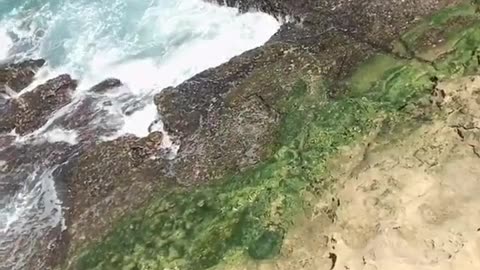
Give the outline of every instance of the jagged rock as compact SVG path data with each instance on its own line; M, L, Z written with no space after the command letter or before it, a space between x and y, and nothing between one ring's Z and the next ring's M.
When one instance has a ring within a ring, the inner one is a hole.
M57 110L71 102L71 91L75 90L77 86L77 81L73 80L69 75L60 75L59 77L50 80L31 91L26 93L13 101L15 116L15 129L16 133L23 135L31 132L45 124L50 116Z
M41 59L37 60L29 60L19 63L11 63L0 66L0 133L8 132L15 128L15 105L11 98L19 91L31 84L38 69L44 65L45 61Z
M40 68L45 64L45 60L41 59L36 60L29 60L19 63L7 64L0 67L0 92L5 91L5 87L8 87L14 91L17 92L23 89L32 83L34 77L39 68Z
M106 92L111 89L122 86L122 82L120 80L113 78L109 78L94 86L89 90L92 92L98 93L102 93Z
M285 24L273 40L284 40L289 36L297 39L308 39L313 38L317 40L327 31L342 32L360 41L365 42L382 49L389 49L391 40L396 38L399 32L405 30L406 26L415 21L420 17L427 15L441 8L466 2L462 0L407 0L403 1L391 0L370 0L366 1L352 0L259 0L207 0L207 1L238 8L243 12L251 10L259 10L274 15L279 18L289 17L294 22Z
M75 130L79 135L78 140L82 142L95 142L98 137L112 135L122 123L117 119L115 119L115 115L109 115L108 109L112 104L106 104L103 99L91 96L87 96L71 105L71 108L69 113L62 116L55 120L52 124L53 126L57 126L67 130Z

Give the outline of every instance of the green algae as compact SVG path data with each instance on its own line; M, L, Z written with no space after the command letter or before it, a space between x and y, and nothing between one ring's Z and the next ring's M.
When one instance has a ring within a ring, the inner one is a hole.
M370 59L357 69L348 80L349 94L337 100L328 100L326 93L331 83L325 78L313 85L300 80L294 85L290 95L275 105L282 118L275 154L268 160L245 172L227 177L216 184L191 190L174 190L158 196L146 209L142 209L116 226L106 239L84 251L75 265L75 269L209 269L223 263L225 258L246 257L257 260L273 258L280 253L285 234L292 225L295 217L301 215L308 207L304 199L307 194L322 195L331 184L327 161L335 155L341 147L355 143L371 132L385 126L393 127L411 117L404 107L431 92L437 79L477 71L479 63L477 55L480 38L480 28L470 27L461 31L451 50L436 59L433 64L415 60L398 59L388 55L378 55ZM462 8L445 11L433 17L430 23L438 27L448 22L451 16L471 16L471 10Z
M455 6L441 10L435 14L431 15L429 19L424 20L426 24L434 26L442 27L449 23L452 19L460 17L465 17L470 19L477 16L476 14L476 10L475 6L467 2L466 3Z
M83 254L77 265L78 269L170 269L176 267L183 269L207 269L220 263L228 252L240 252L256 259L272 258L280 252L284 235L292 223L294 217L302 213L304 206L301 195L312 190L320 192L329 184L326 162L340 147L352 143L376 127L390 114L395 114L399 108L413 97L412 93L403 90L426 92L431 89L432 82L419 80L410 67L406 67L386 73L386 79L377 84L378 90L373 95L353 96L334 101L327 101L321 91L322 87L313 88L301 81L295 85L293 94L279 106L284 116L280 139L281 145L272 159L245 173L229 177L223 183L189 192L177 191L164 195L147 208L117 227L106 240Z
M448 8L440 11L429 18L422 21L401 36L406 43L415 47L416 43L425 36L431 34L432 31L441 30L439 33L445 34L449 36L448 39L454 39L454 36L458 34L457 30L461 30L462 24L453 22L459 22L461 19L463 23L468 21L469 23L477 21L478 17L475 5L469 4L463 4Z
M443 10L433 15L427 20L421 22L401 36L398 42L394 44L395 50L401 55L408 57L415 57L430 62L434 62L438 59L455 51L460 47L457 43L461 42L464 38L470 36L469 31L476 31L480 26L480 17L477 11L477 6L469 3L456 6Z
M440 78L453 75L470 74L478 72L478 68L480 60L479 48L480 40L480 24L476 27L472 27L465 29L462 33L462 37L456 42L455 47L463 49L452 50L438 58L435 62L435 67L439 70L441 74Z
M354 91L360 93L368 91L374 86L376 82L380 81L384 75L385 71L396 67L403 66L405 61L401 61L390 55L381 54L376 56L375 56L368 60L359 68L356 71L351 77L349 83L350 88Z

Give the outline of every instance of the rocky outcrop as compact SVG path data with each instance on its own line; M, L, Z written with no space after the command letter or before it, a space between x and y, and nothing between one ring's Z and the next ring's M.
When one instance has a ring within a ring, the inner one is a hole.
M164 89L155 99L160 114L169 132L178 136L183 143L176 161L176 171L181 182L187 184L199 183L222 177L225 173L239 171L264 159L270 154L268 147L275 140L281 112L279 102L288 95L294 82L301 78L308 81L321 77L327 78L333 83L329 89L330 97L341 96L346 88L345 80L359 64L377 53L396 54L392 45L394 40L399 40L401 32L418 18L444 7L461 2L456 0L444 1L310 1L306 0L298 1L219 1L219 3L237 7L241 10L258 9L272 14L291 15L300 21L285 24L281 29L266 45L236 57L226 64L199 74L175 88ZM186 173L185 167L191 168L196 174Z
M0 133L8 132L13 129L15 125L14 112L16 105L12 102L11 97L32 83L34 77L37 70L44 65L45 61L43 60L29 60L24 62L11 64L6 64L0 67L0 115L2 116L0 119Z
M105 134L100 130L94 134L92 122L99 116L97 100L92 98L79 101L80 104L88 104L83 106L69 105L72 101L72 95L77 86L77 82L68 75L60 75L19 96L11 96L3 99L0 108L1 117L0 122L0 194L2 207L10 203L18 192L32 189L38 181L44 181L42 174L51 174L55 179L56 195L63 201L63 205L67 210L71 203L68 197L68 177L71 167L75 166L79 155L84 151L95 144L98 135ZM42 268L61 263L65 257L69 241L66 233L59 225L51 229L47 226L40 228L36 231L38 235L31 239L24 235L18 236L18 243L29 243L38 251L34 254L22 254L28 257L26 269ZM62 109L70 113L61 114L45 131L51 132L55 128L61 129L67 132L72 131L79 133L78 143L74 145L66 142L51 142L42 132L37 136L31 137L27 136L18 141L18 137L10 134L13 129L18 135L27 135L38 130L48 122L54 115ZM11 78L15 83L22 84L22 88L30 84L33 77L34 69L29 66L37 61L28 61L19 64L8 65L9 69L3 70L6 78ZM97 91L105 91L109 88L116 87L111 83L95 86ZM21 246L13 247L5 252L11 252L10 256L16 256L16 252L22 252ZM12 260L1 257L7 264Z
M165 139L161 133L151 133L146 139L127 136L109 142L97 143L94 138L112 133L108 126L96 133L87 127L106 112L96 96L122 85L119 80L109 79L92 88L91 96L72 104L72 113L56 120L52 125L80 131L79 145L73 148L64 144L45 145L35 148L37 155L28 156L24 147L0 147L3 152L29 162L51 155L53 162L66 163L54 175L69 189L64 202L70 207L66 216L68 229L58 245L63 251L69 245L66 267L88 269L96 267L159 268L204 269L218 265L227 256L247 255L256 259L269 259L279 253L291 218L304 206L304 199L322 191L328 183L327 160L339 149L378 129L388 129L388 122L395 124L402 114L422 122L432 112L411 100L432 90L442 77L476 70L475 60L477 39L461 32L476 22L475 9L467 5L453 21L440 15L430 24L421 24L404 35L406 29L432 12L465 1L455 0L371 0L367 1L339 0L314 1L310 0L226 0L218 3L239 7L241 11L259 9L281 18L291 18L267 44L236 57L227 63L199 74L176 87L164 89L154 100L167 132L181 145L175 159L169 160L163 145ZM71 94L77 83L67 75L62 75L17 98L3 103L0 131L27 134L39 128L57 111L71 101ZM441 42L455 32L464 34L453 43ZM19 168L17 161L9 159L5 168ZM84 247L97 241L98 245L82 253ZM9 137L3 136L3 144L10 145ZM16 189L15 185L5 184L8 189ZM334 219L330 210L326 216ZM120 218L130 217L120 224ZM62 258L51 263L61 263Z
M127 178L136 180L131 184L165 182L165 171L173 183L166 194L153 198L149 204L124 220L102 242L69 261L69 266L84 269L106 267L205 269L220 265L229 259L245 256L256 259L270 259L283 250L282 243L293 217L304 207L331 220L335 220L334 211L311 209L306 206L330 187L329 160L338 151L372 133L381 132L387 133L399 123L411 119L418 123L429 121L437 105L435 98L417 99L434 89L440 79L478 70L477 49L478 29L470 31L477 19L475 8L468 3L458 9L449 10L421 23L416 19L464 1L225 1L229 5L240 6L241 10L256 8L282 16L289 14L295 21L288 23L265 45L234 58L228 63L201 73L174 88L164 89L154 100L168 132L176 137L181 146L176 158L154 176L141 166ZM109 198L117 189L94 184L102 179L119 179L120 188L127 174L114 170L112 176L106 177L100 170L88 173L96 158L76 168L78 175L102 175L88 185L104 189L103 198ZM123 148L114 159L126 163L135 154L131 148ZM86 201L100 196L84 193L73 200ZM456 42L440 42L442 29ZM438 47L442 43L445 50L428 59ZM100 156L102 147L91 151L90 157ZM105 211L104 219L116 217ZM414 22L418 26L405 32ZM425 38L431 33L438 33L435 37ZM149 191L144 188L144 196L148 198ZM79 222L80 218L73 218L72 222Z
M31 84L38 69L42 67L45 63L45 61L41 59L36 60L28 60L23 62L3 65L4 66L0 65L0 92L5 91L5 87L9 88L16 92L17 92L25 88Z
M81 151L82 145L73 145L63 142L49 142L41 138L26 139L22 142L18 142L16 137L9 134L12 130L21 135L33 132L41 127L59 110L71 101L71 91L75 89L77 83L67 75L63 75L48 81L32 90L25 93L18 97L7 99L2 109L0 124L0 153L0 195L5 201L0 203L9 204L9 200L14 200L18 192L24 192L36 187L39 181L44 181L42 174L48 174L50 169L55 169L54 175L61 170L63 164L74 160L75 155ZM31 243L28 235L21 235L17 240L20 246L7 247L6 253L10 253L10 256L17 256L18 249L24 248L27 243L39 251L29 258L27 269L32 269L38 267L43 267L47 264L54 264L60 262L55 259L64 257L59 256L61 250L65 250L64 233L60 224L54 228L43 227L35 229L34 234L40 234ZM55 177L57 182L55 186L57 195L65 205L69 203L66 199L67 191L62 177ZM4 257L0 258L8 264L11 260Z
M91 92L100 93L104 93L111 89L119 87L123 84L122 83L120 80L113 78L109 78L92 87L90 90Z
M14 129L17 134L24 135L33 131L39 128L48 121L49 117L56 111L71 102L71 92L77 87L77 82L68 75L62 75L54 79L52 79L15 99L7 99L1 107L2 119L0 122L0 132L8 132Z
M318 39L327 31L342 32L361 41L374 45L380 48L388 48L392 40L398 37L399 32L404 31L408 25L422 17L442 8L466 2L462 0L428 0L424 1L412 0L401 1L393 0L388 1L374 0L363 1L349 0L326 0L322 1L312 0L299 0L295 1L283 0L208 0L208 1L239 8L243 12L250 10L259 10L283 18L289 17L292 22L285 24L273 40L289 40Z
M13 101L15 109L15 129L16 133L22 135L33 131L37 129L47 122L50 116L56 111L71 102L72 98L71 97L72 91L76 89L78 83L68 75L62 75L58 77L50 80L31 91L26 93Z

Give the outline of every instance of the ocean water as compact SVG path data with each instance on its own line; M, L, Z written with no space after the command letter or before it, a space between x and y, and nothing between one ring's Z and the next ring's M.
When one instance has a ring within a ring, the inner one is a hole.
M14 143L21 145L38 144L42 142L62 142L72 145L78 143L77 137L84 131L66 129L56 125L56 121L72 112L79 103L89 95L87 89L107 78L119 78L124 85L97 98L113 104L106 114L92 123L89 129L94 129L102 123L108 122L114 132L107 135L98 136L97 140L111 140L126 134L132 134L141 137L148 135L150 124L158 118L152 97L165 87L177 85L201 71L216 66L245 51L264 44L278 29L281 24L269 15L256 12L241 14L234 8L222 7L197 0L0 0L0 63L19 61L30 58L44 58L48 63L38 73L34 83L21 92L30 91L37 85L60 74L67 73L80 82L72 103L57 111L45 125L31 134L17 137ZM0 173L0 183L3 177L15 177L23 187L13 195L0 195L0 269L23 269L23 263L35 253L35 242L47 229L60 226L64 229L61 201L56 194L55 181L52 173L60 164L46 166L45 162L33 163L20 168L25 176ZM0 151L0 166L6 157ZM162 130L162 123L155 125L156 130ZM168 140L165 147L174 147ZM134 108L127 113L124 107Z

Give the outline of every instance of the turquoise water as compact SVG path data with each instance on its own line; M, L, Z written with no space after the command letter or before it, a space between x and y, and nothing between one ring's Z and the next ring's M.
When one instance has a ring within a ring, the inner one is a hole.
M8 59L43 58L47 60L48 66L38 77L45 79L63 73L69 73L81 82L80 89L86 89L108 77L120 78L128 87L132 94L146 99L151 98L151 92L169 86L176 85L197 73L226 61L233 56L262 44L277 31L279 24L273 17L260 13L238 14L237 9L220 7L197 0L38 0L15 1L7 0L6 5L1 4L0 41L0 61ZM154 108L150 106L147 111L126 119L124 132L144 136L149 122L153 120Z
M277 30L278 24L272 17L257 13L253 14L239 15L235 9L217 7L197 0L38 0L0 0L0 36L4 44L0 46L0 57L6 58L39 57L47 59L52 69L62 69L92 83L96 82L104 76L116 76L140 87L150 87L156 83L160 86L175 84L206 68L217 65L234 55L263 43ZM131 76L127 64L132 64L135 68L141 65L150 73L168 65L161 72L164 79L138 78ZM171 74L171 68L175 68L175 74Z
M126 134L132 134L140 137L148 135L150 124L158 118L152 96L168 86L177 85L197 73L225 62L232 57L266 42L279 29L279 24L273 17L259 13L238 14L236 9L216 6L199 0L0 0L0 63L32 58L42 58L48 61L46 66L39 71L35 83L21 92L29 91L37 85L62 73L68 73L81 82L75 94L73 102L55 113L48 123L33 133L22 137L17 136L16 143L24 144L64 142L75 145L83 130L66 130L61 126L56 126L54 120L69 114L88 95L87 90L93 85L109 77L118 78L124 83L122 87L97 98L112 104L107 115L85 128L90 132L95 131L96 123L109 122L118 131L111 136L95 138L99 140L110 140ZM62 203L55 192L55 180L52 176L52 171L59 166L47 167L40 162L20 165L29 176L23 178L23 188L11 197L3 198L0 204L0 269L24 269L23 265L36 252L35 245L40 238L52 228L59 227L64 228ZM135 112L126 114L122 108L135 104ZM2 178L13 176L0 174L0 183ZM0 152L0 165L3 160ZM157 129L162 129L161 122Z

